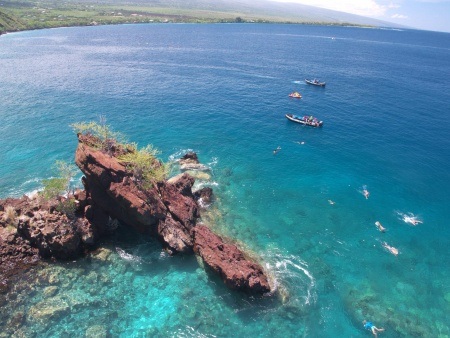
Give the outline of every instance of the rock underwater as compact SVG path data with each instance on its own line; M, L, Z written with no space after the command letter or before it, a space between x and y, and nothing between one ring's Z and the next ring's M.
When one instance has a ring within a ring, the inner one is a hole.
M194 194L192 190L195 179L187 173L182 173L165 181L157 181L144 188L118 157L131 150L120 145L114 146L107 152L101 150L94 146L98 140L89 135L78 134L79 141L75 156L75 162L85 176L82 180L85 190L76 191L72 196L76 204L75 216L69 217L58 211L57 204L65 201L65 197L59 197L57 201L41 203L39 198L32 199L28 198L0 200L0 235L2 272L6 272L6 266L10 266L9 272L18 268L21 262L26 263L39 261L38 257L60 259L73 259L93 249L102 237L113 228L111 224L117 221L145 236L156 236L170 254L196 252L210 268L221 276L227 286L254 294L264 294L270 292L270 286L261 266L247 259L235 244L226 243L206 226L195 224L200 216L199 200L211 201L213 191L209 188ZM189 153L185 159L189 162L199 164L196 153ZM15 214L14 223L6 217L7 212Z

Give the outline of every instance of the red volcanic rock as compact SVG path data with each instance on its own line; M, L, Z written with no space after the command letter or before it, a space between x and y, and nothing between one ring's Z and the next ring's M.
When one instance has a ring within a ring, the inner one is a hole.
M270 293L270 286L261 266L248 260L236 246L225 242L205 226L195 226L199 215L197 199L211 201L212 189L206 188L194 195L192 189L194 178L185 172L167 181L155 183L151 188L145 189L137 183L135 177L116 157L129 151L113 141L108 153L96 149L95 145L99 141L92 137L78 134L79 142L76 152L75 161L84 174L83 183L85 191L78 190L74 194L75 201L68 201L63 197L48 201L27 198L0 200L0 293L7 288L6 278L15 271L39 260L39 256L58 259L74 259L93 247L108 230L113 230L118 221L133 228L142 234L156 234L171 253L194 251L201 256L205 263L220 275L229 287L258 294ZM195 153L186 155L184 160L193 164L199 164ZM66 202L75 202L75 212L60 207L74 205ZM67 216L57 210L66 210Z
M205 187L199 190L194 193L194 196L201 206L206 205L207 205L211 203L213 198L213 193L212 188L208 187Z
M186 252L191 250L193 245L191 231L198 217L198 207L192 193L193 178L186 174L166 182L160 182L148 189L144 189L138 186L132 174L113 156L91 147L92 137L79 134L79 146L76 151L76 163L85 175L84 183L87 194L87 200L91 199L93 205L97 206L110 216L144 234L157 234L167 248L172 252Z
M246 259L241 251L233 244L226 243L218 236L212 232L208 227L201 225L197 225L194 229L194 251L199 255L207 265L220 275L226 284L232 288L253 293L262 294L270 292L270 288L267 277L265 276L261 266Z
M39 210L34 212L32 217L24 216L20 216L18 220L17 230L22 236L30 242L32 246L38 248L40 256L48 258L52 257L60 259L71 259L80 256L83 250L80 236L75 225L75 221L68 219L66 215L59 213L53 213L43 210Z
M36 264L39 260L38 249L32 247L29 242L21 237L17 232L16 228L9 226L0 218L0 293L6 292L8 289L8 280L13 275Z
M155 198L159 193L154 189L146 194L139 188L132 179L131 174L127 173L126 169L116 158L95 149L84 143L89 138L79 134L79 144L76 151L75 162L84 174L86 178L84 181L85 187L93 202L111 216L132 227L141 233L149 233L153 231L160 219L164 218L166 208L158 198Z

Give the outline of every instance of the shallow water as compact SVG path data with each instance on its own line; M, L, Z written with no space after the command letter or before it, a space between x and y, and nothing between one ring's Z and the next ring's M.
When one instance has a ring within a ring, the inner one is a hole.
M54 174L52 164L58 159L72 161L77 141L68 124L80 121L97 120L99 114L106 115L109 123L142 146L151 143L162 151L161 158L166 161L179 156L189 149L197 152L201 161L212 167L211 176L197 180L197 186L211 185L218 200L202 216L214 230L233 239L259 259L280 290L276 297L257 299L228 290L217 277L206 272L195 257L167 257L157 242L121 232L103 243L109 258L88 257L74 262L52 264L22 276L9 294L3 296L0 323L4 335L51 337L103 334L124 337L229 337L234 336L291 337L371 336L361 328L363 318L387 329L379 337L450 336L446 315L450 310L449 236L447 199L450 184L449 117L450 35L442 33L286 25L175 25L168 24L68 28L11 34L0 37L0 164L0 197L17 196L41 188L41 180ZM325 122L320 130L287 122L285 112L316 116ZM309 87L302 81L307 77L317 77L327 82L326 88ZM415 226L403 222L403 215L411 213L424 222ZM383 241L400 250L396 257L383 248ZM295 90L304 95L301 100L289 99L288 94ZM378 233L375 222L380 221L388 232ZM367 200L362 194L364 184L371 194ZM272 151L280 145L281 149L275 156Z

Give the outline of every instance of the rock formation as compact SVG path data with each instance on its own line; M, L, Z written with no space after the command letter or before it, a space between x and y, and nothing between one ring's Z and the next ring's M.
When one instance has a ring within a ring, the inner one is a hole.
M50 201L43 201L39 198L32 199L28 198L0 200L0 215L1 273L6 276L6 272L37 261L39 257L61 259L73 259L92 249L105 234L116 227L118 222L135 230L145 236L153 235L158 237L170 254L196 252L210 268L218 273L229 287L258 294L270 293L270 287L261 267L245 258L244 254L233 244L226 243L204 225L195 225L200 215L197 199L203 204L212 203L212 188L205 188L193 194L192 189L195 179L187 173L180 174L166 181L156 181L144 187L129 169L117 158L123 154L134 150L113 143L107 152L99 150L95 145L98 141L94 137L78 134L79 143L76 151L75 162L85 175L82 180L85 190L76 191L68 200L63 197ZM202 168L195 153L185 155L184 161ZM69 216L59 207L73 201L74 210ZM0 287L6 281L0 281Z
M76 151L75 162L85 175L83 183L92 205L97 206L113 218L143 234L157 234L167 249L173 253L190 251L193 245L192 241L191 230L198 216L198 207L192 193L193 178L186 174L180 175L170 181L154 183L151 188L144 189L139 186L132 174L126 170L125 166L118 161L117 157L109 155L90 146L91 138L80 134L78 147Z
M270 292L270 286L261 266L246 259L243 253L233 244L225 243L220 237L215 234L207 227L203 225L197 225L194 229L194 250L210 268L219 274L227 285L232 288L254 293L262 294Z

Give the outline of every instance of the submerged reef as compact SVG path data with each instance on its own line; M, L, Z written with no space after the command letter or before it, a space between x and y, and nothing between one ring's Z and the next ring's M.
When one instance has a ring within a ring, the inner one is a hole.
M171 255L197 253L211 270L217 272L228 287L254 294L268 294L271 290L268 279L260 265L250 260L236 245L225 242L205 225L197 225L203 203L212 203L212 188L205 188L194 193L192 190L195 180L190 174L184 172L167 180L151 180L150 184L143 184L137 173L125 164L122 157L137 150L112 142L106 151L97 147L99 140L94 136L79 133L75 161L85 176L81 179L85 190L78 190L66 197L59 196L49 200L38 195L33 198L6 199L0 201L0 217L1 271L0 291L6 292L8 288L8 277L21 270L39 262L42 258L56 260L72 260L90 253L97 248L102 238L113 232L120 225L145 237L153 236L159 239L167 253ZM195 153L185 155L181 161L188 159L190 169L206 170L199 162ZM156 159L153 167L157 169L164 165ZM69 213L62 206L73 205L73 210Z

